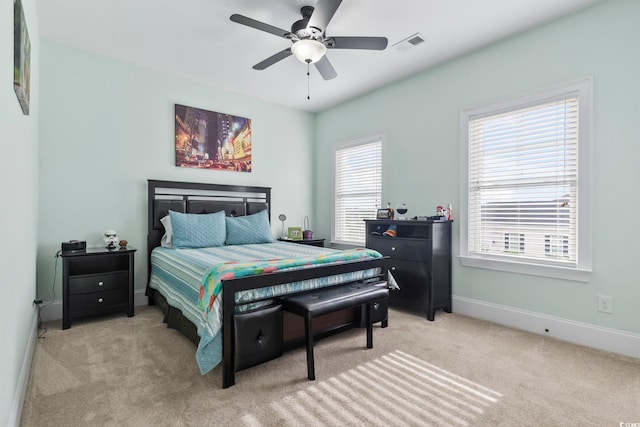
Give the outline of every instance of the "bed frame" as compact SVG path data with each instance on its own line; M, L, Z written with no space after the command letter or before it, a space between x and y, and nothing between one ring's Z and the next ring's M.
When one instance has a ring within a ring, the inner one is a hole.
M387 272L386 259L357 261L299 270L278 272L223 281L222 307L223 311L223 389L235 385L235 372L277 357L281 354L283 341L302 341L304 333L300 320L294 316L284 319L277 298L272 305L251 312L235 314L235 293L245 290L375 268L379 268L380 274L366 280L386 284ZM186 213L211 213L224 210L227 216L240 216L252 214L267 209L270 219L271 191L270 187L242 186L154 180L148 180L148 230L147 245L149 276L151 271L151 251L159 245L165 230L160 221L170 210ZM149 298L149 304L158 304L162 307L168 326L177 329L195 343L199 340L195 326L183 316L179 310L169 306L165 298L147 284L146 294ZM359 324L358 313L353 310L345 315L329 317L317 330L324 333ZM263 330L269 331L270 344L267 349L263 340ZM346 286L351 283L344 283L334 286Z

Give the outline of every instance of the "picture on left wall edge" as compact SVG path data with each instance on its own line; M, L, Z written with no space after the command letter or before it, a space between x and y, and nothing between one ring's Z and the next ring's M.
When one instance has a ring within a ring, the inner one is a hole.
M30 61L31 47L24 11L22 5L21 0L14 0L14 89L21 107L24 115L29 115L30 81Z

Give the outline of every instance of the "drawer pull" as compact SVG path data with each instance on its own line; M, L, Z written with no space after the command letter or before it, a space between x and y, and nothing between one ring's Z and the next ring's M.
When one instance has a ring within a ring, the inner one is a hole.
M391 250L394 251L396 250L396 247L391 247Z
M103 286L104 284L103 280L102 282L101 280L99 283L98 281L98 286Z
M98 301L100 303L102 303L104 301L103 298L99 298Z

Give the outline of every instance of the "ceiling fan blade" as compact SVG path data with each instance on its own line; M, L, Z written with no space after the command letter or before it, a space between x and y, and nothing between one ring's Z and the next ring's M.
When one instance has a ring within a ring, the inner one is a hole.
M230 15L230 20L237 23L276 35L276 36L285 37L290 32L280 28L270 25L242 15L236 14Z
M307 28L312 27L316 28L323 32L325 31L327 25L334 15L337 9L341 5L342 0L319 0L307 24Z
M325 54L319 61L314 64L320 74L324 80L330 80L337 77L337 73L328 59Z
M357 37L359 36L352 37L346 36L348 37L330 37L328 40L327 47L337 49L356 49L379 50L384 50L388 44L387 38L383 37Z
M255 65L252 68L256 70L263 70L272 65L286 58L291 55L291 49L287 48L275 54Z

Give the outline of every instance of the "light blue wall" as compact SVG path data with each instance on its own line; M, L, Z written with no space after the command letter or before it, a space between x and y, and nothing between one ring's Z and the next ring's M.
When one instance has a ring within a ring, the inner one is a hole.
M272 186L272 214L285 213L289 218L287 225L302 225L304 215L311 211L312 172L308 166L313 144L313 115L180 78L173 75L63 46L50 40L42 40L42 60L40 150L40 200L38 246L38 295L47 301L61 298L60 261L56 281L53 285L54 256L62 241L86 238L88 246L101 246L104 230L114 229L139 250L136 257L136 289L144 289L147 277L146 250L147 210L146 179L153 179ZM252 118L253 139L253 172L246 173L179 168L175 166L174 139L174 103ZM281 224L276 218L273 222L274 235L280 235Z
M0 266L3 303L0 312L0 342L2 346L0 353L0 426L15 421L18 399L16 393L22 369L29 369L29 363L25 364L25 355L31 335L35 313L33 303L36 293L36 279L35 270L36 254L38 195L38 165L39 71L39 55L40 47L35 0L22 0L31 46L30 112L28 116L23 114L13 89L13 1L0 2L0 75L2 79L0 86L0 143L2 148L0 158L0 198L2 205L0 212L0 233L4 241L0 251Z
M461 267L456 257L453 262L453 295L635 333L640 332L640 289L636 263L640 255L637 243L640 238L639 228L635 226L635 215L640 209L638 160L640 156L640 57L638 49L640 38L640 0L612 0L516 37L506 40L319 114L317 124L316 167L318 171L330 170L334 145L377 132L387 132L383 156L383 201L408 203L409 215L431 215L438 204L460 205L460 113L463 109L523 95L589 76L593 76L593 166L592 170L593 234L593 274L589 284ZM315 185L317 227L319 234L330 235L331 202L331 180L317 179ZM614 296L614 314L596 312L597 294ZM458 254L459 223L454 223L454 255ZM430 47L426 44L409 54L428 55Z

